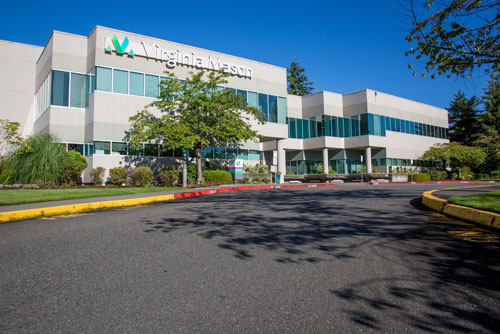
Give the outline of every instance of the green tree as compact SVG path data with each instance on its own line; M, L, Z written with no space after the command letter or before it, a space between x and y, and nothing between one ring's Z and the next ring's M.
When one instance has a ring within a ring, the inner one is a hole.
M310 94L313 90L313 82L309 82L307 77L305 74L305 69L301 66L300 66L295 60L291 62L290 67L287 67L288 94L303 96Z
M478 138L475 142L476 145L484 148L488 156L487 162L489 167L498 168L500 167L500 73L491 74L488 87L485 91L485 95L483 99L485 110L481 118L481 128L479 132Z
M486 154L482 148L476 147L465 146L455 142L436 144L427 150L423 155L423 159L433 161L441 161L444 170L448 164L451 168L466 166L476 169L480 165L484 163L486 159Z
M500 0L447 0L443 1L429 0L408 0L412 27L406 39L408 43L417 44L415 48L410 48L406 55L415 55L416 59L424 59L425 69L429 73L449 76L453 74L461 77L470 77L473 70L483 66L485 72L499 71L500 57L500 40L499 36L500 24Z
M7 119L0 119L0 159L4 157L9 151L13 150L17 146L23 143L23 139L19 133L20 123L16 122L12 122Z
M454 96L454 98L448 109L450 130L450 141L459 143L468 146L472 146L481 129L481 114L478 108L481 102L481 100L475 96L468 99L463 92L459 90Z
M251 128L250 122L256 120L263 125L264 117L256 108L248 106L241 94L235 94L234 89L225 89L219 86L227 83L228 73L220 72L210 72L207 76L203 70L195 74L191 72L185 80L179 80L173 73L165 72L171 78L162 82L159 99L146 106L145 109L130 118L131 125L130 142L134 145L148 141L162 144L164 150L182 148L193 149L196 157L197 177L197 183L202 183L202 148L206 146L216 146L233 147L241 145L244 141L255 140L258 136L257 132Z

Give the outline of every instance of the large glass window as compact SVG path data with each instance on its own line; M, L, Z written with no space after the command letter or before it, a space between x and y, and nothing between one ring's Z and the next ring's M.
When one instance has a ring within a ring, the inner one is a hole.
M113 142L112 145L112 155L127 155L127 144L122 142Z
M52 72L52 82L51 103L52 105L63 106L68 106L69 100L69 72L65 72L54 70Z
M258 96L258 108L260 112L263 116L266 121L269 121L268 104L268 95L266 94L259 93Z
M247 101L248 105L253 106L251 107L259 108L258 98L258 94L254 92L250 92L250 90L247 94Z
M296 127L297 120L294 118L289 118L289 126L290 138L297 138L297 134Z
M144 147L144 152L145 156L158 156L159 154L159 148L157 144L145 144Z
M287 99L282 97L278 97L278 123L282 124L286 124L287 110Z
M237 158L239 159L248 160L248 150L246 149L238 149Z
M260 151L256 150L249 150L248 155L248 160L260 160Z
M80 108L84 108L88 106L88 76L83 74L71 73L71 79L70 102L70 107Z
M238 88L237 93L238 95L239 93L242 97L243 98L243 102L245 102L246 104L247 100L247 91L243 90L239 90Z
M130 72L130 93L131 95L144 96L144 74L140 73L132 72Z
M112 91L112 70L109 68L100 67L96 67L95 69L96 75L95 73L96 79L96 90L98 90L110 92Z
M150 75L146 74L145 79L145 96L149 97L158 98L159 94L159 78L158 76Z
M110 142L95 141L94 144L94 154L102 154L109 155L110 153Z
M277 123L278 121L278 112L277 97L272 95L269 95L269 122Z
M113 72L113 92L118 93L124 94L128 94L128 71L126 71L114 69Z

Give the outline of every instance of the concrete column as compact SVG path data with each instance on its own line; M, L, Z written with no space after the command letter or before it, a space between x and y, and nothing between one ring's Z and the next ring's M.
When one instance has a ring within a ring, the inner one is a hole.
M286 160L285 151L283 147L283 139L279 139L278 141L277 139L277 162L278 172L281 174L280 179L280 183L284 183L284 177L286 173Z
M324 174L328 174L329 172L329 165L328 148L323 148L323 152L322 150L323 156L323 164Z
M365 151L366 164L367 168L367 173L372 173L372 164L371 147L367 147Z

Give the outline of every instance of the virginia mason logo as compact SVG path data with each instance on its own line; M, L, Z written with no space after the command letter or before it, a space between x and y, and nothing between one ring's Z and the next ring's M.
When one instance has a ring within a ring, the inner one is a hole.
M134 51L130 48L127 52L127 48L129 45L129 41L127 36L126 35L122 43L120 43L116 35L116 33L111 40L111 42L106 41L107 46L106 46L105 50L108 52L112 52L114 50L118 54L128 53L129 56L135 56Z
M214 71L223 70L231 75L251 79L253 75L253 69L248 66L233 62L218 54L212 54L204 52L202 56L199 51L182 48L178 46L163 46L170 44L166 43L160 44L156 42L148 42L144 40L129 41L126 35L121 43L115 33L112 38L105 36L104 52L111 53L114 51L119 55L127 54L131 57L135 56L140 57L144 57L148 59L165 63L167 68L172 69L179 65L199 69L204 69Z

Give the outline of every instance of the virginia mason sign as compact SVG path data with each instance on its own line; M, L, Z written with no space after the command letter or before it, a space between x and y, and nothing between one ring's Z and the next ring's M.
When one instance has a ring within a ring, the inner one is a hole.
M225 60L218 56L209 55L206 57L198 55L194 52L184 51L179 48L175 50L164 48L156 43L148 44L143 40L139 43L131 41L126 36L121 43L115 35L111 38L106 36L104 46L105 52L110 53L114 51L118 54L127 54L131 57L135 56L139 56L159 61L166 62L166 66L170 69L174 68L178 65L194 67L195 68L217 71L221 69L230 74L241 77L252 78L253 72L252 68L238 64L232 63Z

